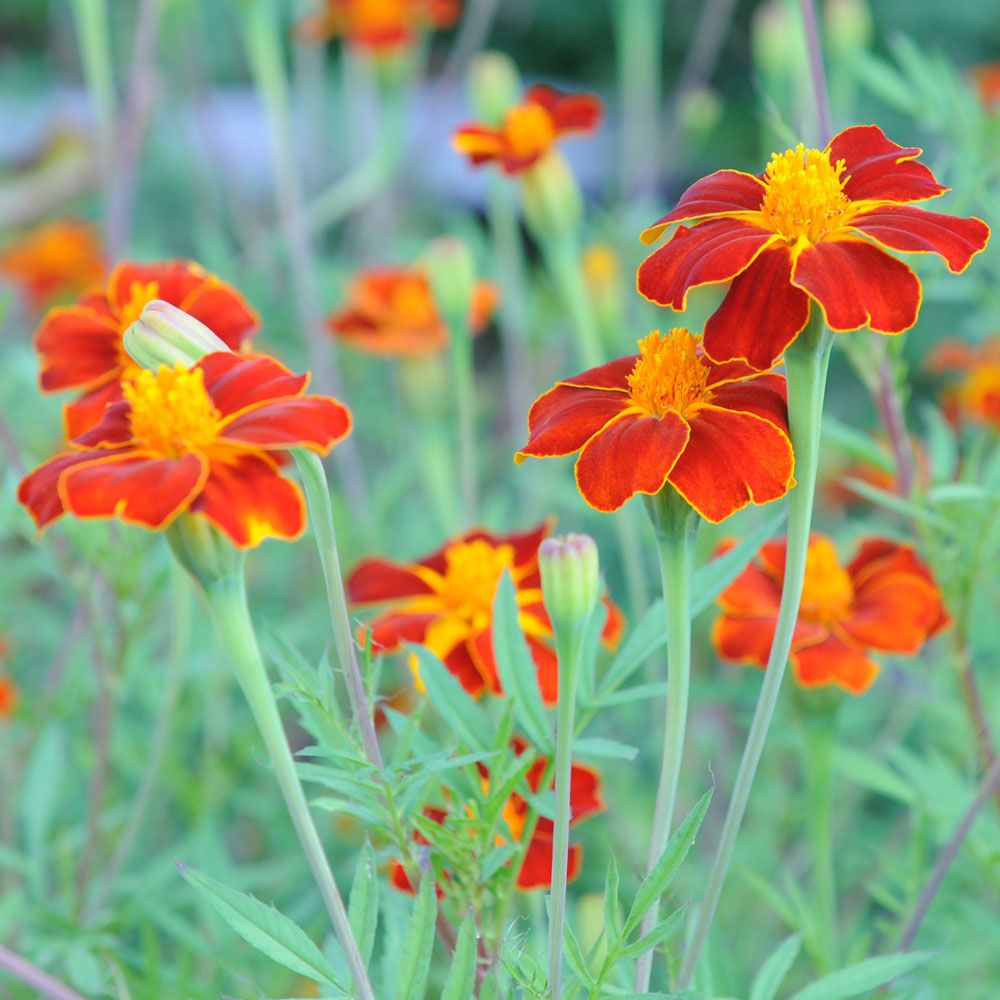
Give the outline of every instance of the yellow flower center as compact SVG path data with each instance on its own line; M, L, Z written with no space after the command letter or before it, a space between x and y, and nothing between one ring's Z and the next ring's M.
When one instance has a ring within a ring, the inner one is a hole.
M123 395L131 406L130 423L134 436L141 445L165 457L175 458L192 451L203 450L216 440L221 415L205 389L202 369L188 369L179 363L174 369L162 365L156 374L143 369L132 379L123 383Z
M840 565L835 548L828 539L820 538L811 542L808 550L800 613L805 618L825 622L833 621L843 617L849 609L853 598L853 587L847 571Z
M682 414L711 399L711 392L707 387L709 368L698 352L699 340L685 328L673 328L666 336L656 330L638 342L640 355L627 379L632 401L638 407L658 418L670 410Z
M439 597L452 616L470 623L476 630L486 627L492 617L492 608L499 581L504 571L512 569L514 564L514 548L508 544L494 546L481 538L468 542L462 542L449 546L445 552L446 567L443 579L438 586Z
M120 329L123 333L132 323L136 322L145 306L151 301L159 297L159 284L155 281L143 283L137 281L132 283L129 289L129 299L121 309L119 313Z
M764 176L766 190L761 205L761 211L771 228L791 242L803 239L813 245L828 233L844 225L850 213L850 201L843 191L844 160L831 163L828 152L808 149L801 144L781 154L773 154Z
M506 113L504 121L504 131L513 156L520 158L528 158L543 153L551 147L556 137L556 129L551 116L545 108L534 102L511 107Z
M961 404L972 414L988 423L1000 426L1000 364L981 362L966 377L959 390Z
M392 308L398 319L405 326L418 329L433 326L438 317L426 281L421 277L401 279L394 289L391 296Z

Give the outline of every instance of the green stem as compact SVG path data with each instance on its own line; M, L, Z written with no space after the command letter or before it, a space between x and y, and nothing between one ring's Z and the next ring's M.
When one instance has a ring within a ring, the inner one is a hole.
M545 260L564 307L569 314L577 342L578 360L587 368L597 367L604 361L599 329L595 315L590 305L582 275L578 242L575 237L564 235L547 240L542 247Z
M707 887L680 977L682 989L691 981L707 937L730 865L752 786L777 701L785 671L802 593L816 482L823 403L832 337L822 324L822 314L814 307L812 320L786 353L786 361L790 434L795 454L797 486L788 495L789 511L785 576L774 637L756 709L735 781L733 791Z
M817 915L817 931L812 950L820 973L828 973L837 967L839 952L836 884L832 840L832 796L833 754L835 743L834 716L806 719L806 749L804 764L807 807L807 822L812 855L813 872L814 910Z
M660 775L652 823L646 873L651 872L660 859L670 836L679 780L687 722L691 652L691 586L695 537L698 525L698 515L668 484L662 493L646 502L656 531L666 615L667 650L667 699ZM645 993L649 986L653 957L652 948L639 957L636 968L635 992ZM656 927L660 907L655 903L644 916L639 936L644 936Z
M338 939L345 953L358 996L362 1000L374 1000L374 994L338 888L309 809L273 696L256 638L247 603L244 578L240 575L211 581L206 588L206 595L220 639L233 663L237 678L253 714L270 759L290 817L296 830L300 844L316 880Z

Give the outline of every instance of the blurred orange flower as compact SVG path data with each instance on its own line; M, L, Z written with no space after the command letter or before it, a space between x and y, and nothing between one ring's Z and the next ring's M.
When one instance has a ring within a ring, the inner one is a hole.
M507 174L521 173L536 163L566 134L594 132L601 122L602 106L598 97L588 94L567 94L547 85L535 85L527 91L522 102L510 108L498 128L471 123L458 128L453 137L453 148L466 156L473 166L496 161Z
M352 281L347 305L329 318L328 325L333 334L358 350L379 355L416 356L440 352L448 346L448 331L436 307L426 273L419 268L388 267L365 270ZM496 308L498 295L495 285L482 281L475 286L469 322L472 333L482 332Z
M101 245L94 227L89 223L73 220L67 220L42 225L27 232L0 251L0 274L21 290L32 309L43 308L54 300L77 294L102 280L105 268Z
M190 261L172 261L149 264L121 263L112 270L105 289L88 292L74 305L50 310L43 319L34 340L41 359L40 383L44 391L71 389L84 390L81 396L65 408L67 438L75 438L94 427L100 420L107 404L121 399L121 382L140 370L123 348L122 337L147 303L157 298L184 310L208 327L231 348L237 351L256 331L260 319L235 289Z
M13 680L9 677L5 675L0 675L0 719L8 718L13 715L18 703L18 690Z
M302 447L323 454L350 432L351 418L346 408L332 398L303 395L308 375L295 375L269 357L247 359L225 351L204 356L193 368L162 366L157 373L143 370L123 383L124 399L108 406L99 425L72 441L70 449L45 463L22 481L17 496L41 529L65 513L81 518L115 518L150 529L163 529L185 511L207 519L239 548L254 547L267 537L295 539L305 527L304 501L297 485L279 474L279 464L288 449Z
M944 341L929 354L926 365L929 370L936 373L959 373L957 384L947 387L943 395L945 410L954 416L964 416L1000 432L1000 336L994 336L977 347L957 340Z
M986 107L991 109L1000 105L1000 63L989 63L971 67L970 74L977 93L981 101Z
M718 362L741 358L760 371L771 368L808 322L812 302L818 303L831 330L846 331L865 326L883 333L901 333L915 324L923 292L916 274L885 250L939 254L952 272L961 272L989 240L989 228L982 220L927 212L906 203L935 198L946 192L927 167L916 162L921 149L896 145L875 125L850 127L835 136L823 151L798 147L773 156L762 176L722 169L692 184L681 197L676 207L641 235L650 244L678 222L674 235L643 262L638 271L638 291L656 303L683 311L691 288L732 281L720 308L705 323L705 352Z
M668 486L676 489L704 518L717 523L750 503L763 504L783 497L793 483L793 456L788 434L784 376L759 372L739 360L719 366L704 356L699 338L682 327L663 335L656 331L639 342L639 352L561 381L533 404L528 416L529 439L514 460L579 454L575 469L577 486L586 502L600 511L615 511L637 493L655 495Z
M423 31L434 28L447 28L454 24L460 13L459 0L321 0L320 9L299 21L295 31L302 40L315 42L338 36L344 37L351 45L374 54L384 54L407 48L415 42Z
M547 522L524 534L496 535L477 529L451 541L430 556L408 565L377 558L364 559L355 567L345 583L349 599L354 606L388 605L362 632L362 638L369 632L377 653L395 652L405 643L421 643L434 652L472 695L502 693L494 655L491 631L494 598L503 572L509 572L516 589L520 623L536 663L542 696L549 705L556 701L558 686L557 658L550 644L552 628L542 600L537 548L551 528ZM620 636L622 621L619 610L607 601L603 640L612 646Z
M808 688L834 684L855 695L868 690L880 668L869 655L870 651L916 655L927 640L951 624L932 574L909 546L878 538L863 540L853 561L844 568L830 538L813 534L809 546L802 600L789 656L798 684ZM711 637L720 658L765 668L774 634L785 571L786 546L785 541L765 543L756 558L717 600L724 614L716 621Z

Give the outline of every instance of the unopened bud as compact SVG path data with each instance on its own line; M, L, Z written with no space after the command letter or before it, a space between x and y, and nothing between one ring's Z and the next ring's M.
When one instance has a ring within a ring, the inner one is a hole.
M230 349L220 338L201 322L182 310L162 300L151 300L143 309L138 319L124 332L123 341L127 353L142 367L155 371L162 365L173 367L180 363L190 367L207 354Z
M187 572L207 590L218 583L238 577L242 570L245 554L242 550L235 548L232 543L205 519L197 515L185 513L176 519L166 530L167 540L174 555Z
M518 71L511 58L500 52L488 51L480 54L471 59L468 76L468 86L470 103L477 120L495 127L501 123L507 110L519 101L522 87Z
M599 601L601 586L597 546L591 537L581 534L570 534L544 540L539 547L539 562L544 606L555 629L579 630L586 626Z
M541 244L573 236L579 231L583 216L583 199L577 180L566 161L555 149L551 150L522 175L522 197L525 221L534 238Z
M439 237L432 242L425 259L433 298L439 312L454 335L454 331L468 326L475 284L475 267L471 252L464 241L456 237Z

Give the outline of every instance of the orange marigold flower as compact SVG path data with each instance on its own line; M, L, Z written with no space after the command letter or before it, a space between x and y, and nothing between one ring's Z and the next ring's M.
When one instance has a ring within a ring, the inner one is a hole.
M100 242L93 226L84 222L70 220L50 223L34 228L0 251L0 274L22 291L29 305L35 309L42 308L56 299L76 294L102 280L105 266Z
M944 341L933 350L927 360L927 368L934 373L959 373L957 384L946 388L943 398L945 410L954 416L963 415L1000 433L1000 337L994 337L977 346L954 340Z
M655 495L670 484L706 519L717 523L750 503L762 504L781 498L793 484L793 455L788 435L785 378L779 374L757 372L739 360L719 365L704 356L699 337L680 327L663 336L657 330L639 342L639 352L560 381L534 403L528 415L529 439L514 460L580 454L576 464L576 483L584 499L594 508L607 512L616 510L637 493Z
M75 438L94 427L100 420L107 404L121 399L121 382L138 374L139 368L123 348L122 337L147 303L157 298L184 310L208 327L231 348L237 351L256 331L260 319L235 289L190 261L170 261L150 264L121 263L111 271L106 288L85 294L75 305L49 310L36 333L35 344L41 358L40 386L46 391L73 389L83 390L82 396L65 408L67 438Z
M1000 63L990 63L971 67L970 72L975 89L980 99L985 106L990 109L1000 106Z
M823 151L798 147L774 156L761 176L724 169L696 182L686 190L675 208L641 235L648 244L658 239L669 226L682 222L669 241L651 254L638 269L638 291L654 302L682 311L691 287L733 281L723 301L705 326L705 353L718 361L742 359L761 371L770 368L806 325L813 300L818 303L831 330L844 331L866 326L883 333L902 333L916 323L922 293L918 277L903 263L884 250L939 254L952 272L961 272L989 240L989 228L982 220L931 213L906 203L935 198L947 191L926 166L916 162L921 149L896 145L875 125L850 127L835 136Z
M507 174L521 173L537 163L563 135L579 132L592 132L596 130L602 117L602 106L598 97L588 94L567 94L547 85L535 85L527 91L522 102L509 109L499 127L471 124L460 127L453 136L453 147L468 157L471 164L476 166L496 161Z
M8 718L13 715L18 703L18 690L13 680L9 677L5 675L0 675L0 719Z
M204 356L193 368L164 366L156 373L144 370L123 382L123 399L108 406L99 425L72 441L70 449L45 463L22 481L17 496L41 529L66 512L78 518L115 518L150 529L165 529L179 514L188 513L206 518L239 548L254 547L267 537L295 539L305 526L304 501L298 486L278 473L288 449L302 447L324 454L350 431L350 412L333 398L303 395L309 376L296 375L269 357L248 359L224 351Z
M416 356L440 352L448 346L448 331L434 302L427 274L420 268L387 267L364 271L352 281L347 305L329 318L328 325L333 334L358 350L381 355ZM475 286L469 321L471 331L478 334L485 328L497 307L498 293L494 285L482 281Z
M856 480L890 493L900 493L898 480L893 467L895 461L888 443L880 438L878 444L885 457L885 464L858 459L845 462L835 467L821 485L821 497L829 507L842 510L855 506L870 503L865 497L854 489L850 480ZM931 482L931 470L928 456L917 440L911 439L911 444L917 482L925 489Z
M447 543L439 550L416 563L402 564L378 558L365 559L356 566L345 582L349 599L355 606L386 605L390 607L366 626L378 653L396 652L404 643L421 643L434 652L472 695L502 693L494 655L491 632L493 605L501 575L508 571L515 585L521 625L536 664L542 696L549 705L556 701L558 686L557 658L551 646L552 627L543 604L537 549L551 528L547 522L523 534L496 535L477 529ZM620 635L622 620L619 610L607 600L603 640L613 646Z
M459 0L322 0L319 11L299 21L296 31L304 41L320 41L337 36L343 36L351 45L374 54L386 54L410 47L423 31L433 28L447 28L455 23L460 13Z
M805 688L834 684L853 694L861 694L871 686L880 668L868 654L872 651L912 655L920 651L925 641L951 624L932 574L909 546L878 538L863 540L853 561L843 568L831 540L821 535L811 536L802 599L789 659L799 683ZM725 659L765 668L773 639L784 578L786 545L784 541L765 543L755 560L717 599L724 614L714 624L713 641L718 654Z

